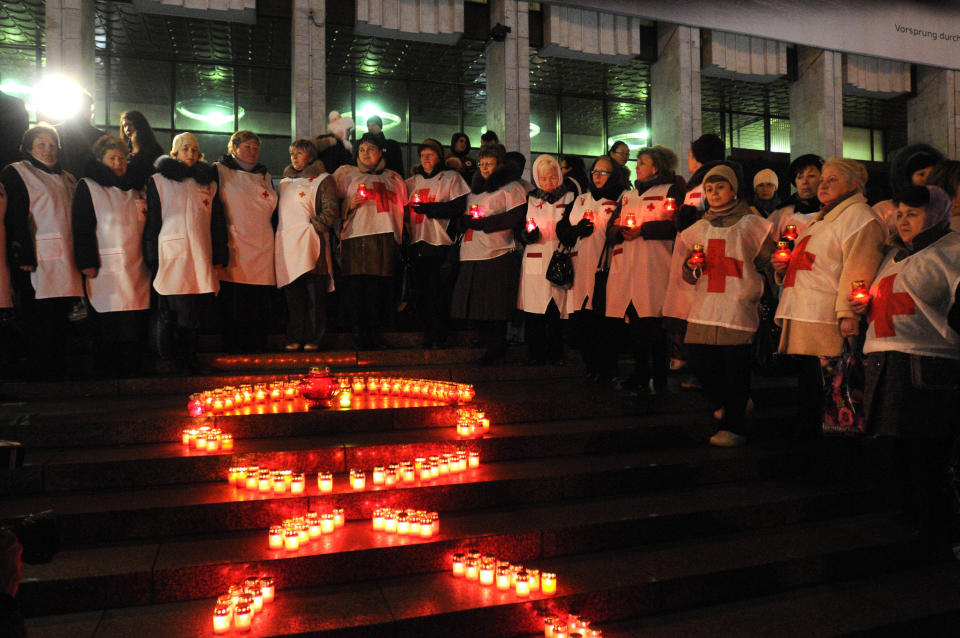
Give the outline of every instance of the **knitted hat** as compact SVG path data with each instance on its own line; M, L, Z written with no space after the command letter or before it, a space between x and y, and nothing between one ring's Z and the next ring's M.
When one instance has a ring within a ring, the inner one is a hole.
M906 175L911 176L917 171L934 166L943 158L922 150L911 155L906 162Z
M822 171L824 159L816 154L806 154L798 157L792 161L788 169L789 183L794 184L799 173L809 166L813 166Z
M444 156L443 147L438 140L431 138L427 138L419 145L417 151L418 155L425 149L429 149L434 151L441 160Z
M761 184L772 184L776 190L779 186L779 181L776 173L770 169L763 169L754 176L753 183L754 188Z
M708 171L703 180L704 184L721 180L727 181L731 186L733 191L736 193L739 187L739 183L735 171L730 166L723 164L719 164Z
M695 140L691 145L691 150L696 160L702 164L723 159L725 151L723 142L717 135L711 134L706 134Z

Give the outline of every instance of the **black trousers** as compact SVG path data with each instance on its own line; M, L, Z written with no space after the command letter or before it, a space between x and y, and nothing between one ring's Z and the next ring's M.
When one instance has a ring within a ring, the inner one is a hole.
M588 375L594 375L604 379L611 379L617 375L617 360L619 353L619 345L623 339L624 325L622 319L608 318L594 310L583 309L571 315L571 334L568 340L580 353L585 365Z
M692 363L703 386L704 392L713 404L724 409L724 415L719 428L741 435L745 434L745 410L750 391L750 384L753 354L751 345L723 346L696 344L687 344Z
M324 275L305 273L283 288L288 310L288 322L286 334L288 343L311 344L319 344L326 330L326 306L325 302L328 277Z
M627 313L628 321L627 330L633 351L635 363L635 376L640 387L647 388L652 376L654 388L659 391L666 388L667 378L667 357L668 347L667 336L663 328L661 317L638 317L632 303L628 306Z
M424 333L424 340L426 344L444 345L447 339L448 331L450 305L453 282L447 270L443 268L451 248L447 246L423 246L421 241L413 247L413 264L416 283L416 293L417 315Z
M818 356L795 356L798 379L797 413L798 421L794 438L805 441L814 442L821 438L822 432L824 401L824 391L822 367Z
M379 334L381 329L385 322L387 313L393 296L393 276L352 275L345 278L348 314L354 333L365 334Z
M227 350L231 352L260 352L266 350L267 332L272 318L271 297L274 286L233 283L224 281L221 285L218 297L220 304L224 339Z
M551 300L544 314L539 314L524 312L525 328L525 337L527 345L528 359L532 362L558 362L564 358L564 348L562 322L559 310L553 300Z
M133 376L142 372L143 356L147 330L147 310L98 313L91 306L90 319L94 327L94 337L97 373L108 376Z

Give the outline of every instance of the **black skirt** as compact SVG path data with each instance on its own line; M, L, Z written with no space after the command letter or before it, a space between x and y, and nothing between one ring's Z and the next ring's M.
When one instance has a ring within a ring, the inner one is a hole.
M459 272L452 296L451 314L454 318L487 321L507 320L517 308L517 298L519 281L521 252L513 251L492 259L482 260L460 261Z

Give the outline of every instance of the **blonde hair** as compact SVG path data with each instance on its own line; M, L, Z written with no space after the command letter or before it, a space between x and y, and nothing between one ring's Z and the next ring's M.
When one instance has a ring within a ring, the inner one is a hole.
M822 171L825 171L827 167L832 167L846 178L855 188L858 193L864 193L868 177L867 170L861 162L847 158L831 157L823 164Z
M172 143L170 155L171 157L176 158L179 150L188 143L191 143L197 147L199 152L199 144L195 136L189 132L183 132L174 137ZM203 153L200 153L198 161L202 161L204 157Z
M540 154L533 163L532 172L532 176L537 187L540 188L540 172L545 169L555 173L559 176L560 183L563 183L563 174L559 162L552 155L546 154Z

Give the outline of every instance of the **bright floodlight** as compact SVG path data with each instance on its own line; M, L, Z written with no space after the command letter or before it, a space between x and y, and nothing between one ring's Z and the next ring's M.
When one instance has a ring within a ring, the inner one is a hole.
M61 76L46 76L34 87L32 104L38 117L50 120L56 123L69 119L77 113L82 105L82 93L80 87L68 79Z

